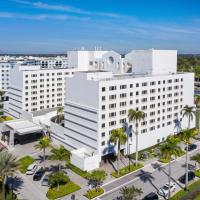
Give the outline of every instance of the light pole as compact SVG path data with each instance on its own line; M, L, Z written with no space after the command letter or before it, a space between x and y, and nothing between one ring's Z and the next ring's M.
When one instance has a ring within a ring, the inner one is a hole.
M130 152L130 148L131 144L129 142L129 156L128 154L129 158L129 172L131 170L130 167L131 163Z

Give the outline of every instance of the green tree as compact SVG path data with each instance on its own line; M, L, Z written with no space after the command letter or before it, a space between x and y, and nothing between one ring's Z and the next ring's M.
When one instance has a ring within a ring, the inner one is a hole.
M190 129L190 123L192 119L193 121L194 115L195 114L194 107L193 106L189 106L188 105L184 106L184 108L182 109L183 113L183 118L185 115L188 119L188 129Z
M197 115L200 116L200 95L195 95L195 97L193 98L195 98L196 112L196 120L198 120L196 123L198 127L195 127L199 129L200 129L199 122L199 117L197 117Z
M110 138L110 142L115 143L113 144L117 145L117 171L119 177L120 171L119 163L120 157L120 155L121 145L125 144L127 140L127 135L125 133L123 128L119 128L119 129L112 130L111 133Z
M0 97L1 97L0 101L2 101L2 97L5 95L5 91L0 90Z
M45 167L46 153L46 149L50 147L51 147L51 140L48 138L50 137L44 136L43 137L39 139L38 144L35 145L35 149L38 149L43 151L43 159L44 169Z
M66 183L70 182L70 181L69 177L62 172L56 172L52 174L50 174L49 179L49 183L51 188L56 187L57 187L57 190L59 190L59 186L62 185L66 184Z
M142 119L143 121L145 117L145 113L143 111L130 109L128 112L129 123L130 122L131 122L135 123L135 127L136 131L135 129L136 143L136 157L135 161L136 167L138 164L138 129L139 123Z
M59 124L61 121L60 115L62 115L64 110L64 108L62 107L57 107L57 119Z
M198 132L196 132L192 130L188 130L190 129L183 131L180 136L180 139L185 143L186 147L186 155L185 168L186 178L185 185L185 189L187 189L188 183L188 146L191 142L191 139L195 139L195 135L196 136Z
M11 176L15 171L17 167L17 164L16 157L15 157L7 151L5 150L4 150L0 152L0 175L2 183L2 200L5 200L6 196L5 198L5 185L7 181L7 178L10 174Z
M162 158L169 160L168 169L168 177L169 185L171 185L171 162L173 158L173 157L177 157L179 154L180 156L181 148L178 146L179 140L177 137L170 135L167 139L165 143L160 146L160 150ZM169 189L168 195L168 199L170 199L171 195L171 193Z
M200 170L200 153L197 153L197 154L191 157L191 161L192 160L198 163L198 170Z
M96 189L101 185L101 182L105 180L107 175L105 171L103 170L95 170L90 174L89 178L92 182L94 185Z
M143 193L142 190L142 189L137 188L133 186L129 187L125 186L126 187L122 187L120 190L120 193L122 200L135 200L139 199L137 197Z
M61 165L62 160L63 161L66 161L68 164L70 160L70 152L65 149L64 146L61 145L59 148L54 148L51 150L52 156L51 154L51 159L59 161L58 164L58 168L60 172Z

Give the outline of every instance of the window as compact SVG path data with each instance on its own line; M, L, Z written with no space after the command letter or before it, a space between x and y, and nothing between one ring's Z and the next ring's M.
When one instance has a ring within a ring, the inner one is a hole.
M102 110L105 110L105 105L102 105Z
M116 86L110 86L109 89L111 91L116 90Z
M120 89L126 89L126 85L120 85Z
M101 146L104 146L105 145L105 141L102 141L101 144Z
M102 92L105 92L106 88L104 87L102 87Z

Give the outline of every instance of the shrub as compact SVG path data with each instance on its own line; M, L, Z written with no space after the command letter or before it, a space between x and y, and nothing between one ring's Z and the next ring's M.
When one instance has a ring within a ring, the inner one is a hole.
M58 191L57 188L51 188L48 190L46 195L48 199L54 200L55 199L68 195L80 189L80 188L81 187L76 184L72 182L67 182L69 183L60 186Z
M104 193L104 192L103 188L99 188L97 189L89 190L83 195L89 199L92 199Z
M200 178L200 170L196 170L194 171L195 175L196 176Z
M30 165L35 161L34 158L33 158L30 156L27 156L23 157L17 161L18 163L19 168L18 166L18 168L21 173L25 173L26 172L29 165Z
M49 183L51 188L53 188L57 186L58 187L60 186L58 185L63 185L69 182L70 182L70 181L69 177L62 172L56 172L52 174L50 174L49 179Z
M75 166L70 163L69 162L68 166L72 171L84 178L88 179L88 178L90 175L90 173L86 171L84 171L79 168Z
M129 173L137 170L138 169L142 168L144 166L140 163L138 163L138 166L136 166L133 164L130 165L130 169L129 171L129 166L127 166L123 168L120 169L120 171L119 176L118 176L116 171L111 174L112 176L117 178L125 175Z
M95 187L98 187L101 183L101 182L105 180L107 175L105 171L103 170L94 170L88 178L92 181L92 185L93 183Z

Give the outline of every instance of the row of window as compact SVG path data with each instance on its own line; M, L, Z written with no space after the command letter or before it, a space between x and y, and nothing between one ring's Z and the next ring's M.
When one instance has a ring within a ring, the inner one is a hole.
M144 86L148 86L149 83L151 87L152 86L153 86L157 84L160 85L161 83L161 81L156 81L158 82L154 81L151 81L153 82L144 82L140 84L141 83L136 83L136 87ZM171 79L167 80L163 80L162 82L163 84L168 83L170 83L175 82L173 83L182 82L183 80L183 78L179 79L175 79L173 80ZM109 89L109 91L112 91L117 89L117 86L110 86ZM120 85L120 89L127 89L128 85L124 84L125 85ZM102 87L102 92L105 92L106 91L106 87ZM129 88L133 88L133 84L131 84L130 83Z
M61 72L57 72L59 73L53 73L49 74L51 73L46 73L46 77L47 76L52 76L59 75L57 76L64 75L68 75L71 73L67 72L63 73ZM26 73L25 78L32 77L36 77L40 76L41 77L45 76L45 74L43 73L39 74L29 74L31 75L27 74ZM72 74L74 73L73 71Z

